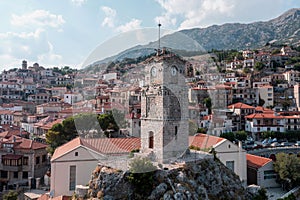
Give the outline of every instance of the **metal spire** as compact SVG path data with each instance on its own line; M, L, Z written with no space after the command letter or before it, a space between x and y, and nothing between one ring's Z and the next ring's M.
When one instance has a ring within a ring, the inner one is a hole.
M160 30L161 24L159 21L158 26L158 55L160 52Z

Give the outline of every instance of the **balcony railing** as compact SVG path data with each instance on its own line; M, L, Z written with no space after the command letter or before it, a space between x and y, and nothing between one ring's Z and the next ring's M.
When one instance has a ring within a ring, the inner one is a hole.
M16 166L2 165L2 170L5 171L14 171L12 172L22 171L22 166Z

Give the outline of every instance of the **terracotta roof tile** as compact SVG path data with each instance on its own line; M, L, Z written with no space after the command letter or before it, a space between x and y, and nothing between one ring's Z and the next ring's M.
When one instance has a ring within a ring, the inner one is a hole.
M69 142L57 148L54 153L51 160L54 160L65 154L70 151L82 145L95 151L101 154L121 154L128 153L133 150L136 149L140 149L141 145L141 143L140 138L100 138L86 139L78 137Z
M246 154L247 163L247 167L248 166L256 168L260 168L267 164L267 163L272 162L272 159L258 156L250 154Z
M35 141L29 139L23 138L16 136L12 136L6 140L5 143L12 143L16 144L14 146L15 149L34 149L32 150L47 148L48 145ZM14 141L15 139L15 143Z
M277 114L277 115L274 113L254 113L252 114L247 116L244 118L251 119L299 119L300 117L300 116L296 115L290 116L285 116Z
M195 136L190 136L189 139L189 145L192 146L199 147L200 149L204 149L212 147L217 144L221 142L226 139L210 135L204 134L198 134Z
M227 107L230 109L236 108L239 109L254 109L255 107L249 105L239 102L238 103L232 104Z
M72 150L76 148L82 144L81 142L81 138L79 137L78 137L74 139L57 148L56 149L51 159L52 160L53 160L59 157Z

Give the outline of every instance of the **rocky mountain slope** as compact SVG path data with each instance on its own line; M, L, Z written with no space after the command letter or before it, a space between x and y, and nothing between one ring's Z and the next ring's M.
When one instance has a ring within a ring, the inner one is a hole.
M205 28L198 28L183 30L162 37L160 41L162 47L170 48L176 52L180 51L180 55L187 51L191 52L204 52L209 51L212 49L236 49L259 48L268 43L273 43L281 45L286 44L296 46L300 46L300 8L296 8L288 11L276 18L265 22L255 22L247 24L235 23L229 23L221 25L215 25ZM112 55L111 57L95 62L94 65L98 65L102 63L107 63L110 61L121 60L125 58L136 58L146 56L150 54L155 53L154 49L157 48L157 42L151 42L146 45L138 45L128 49L116 55Z
M235 174L218 161L216 161L212 158L207 158L199 161L186 164L182 167L169 170L157 170L153 176L153 185L149 185L150 189L150 192L143 192L136 190L135 186L128 180L129 173L120 171L103 166L98 166L92 174L92 179L89 184L89 189L88 194L90 199L95 198L111 200L118 199L150 199L154 200L159 199L171 200L188 199L207 199L214 200L227 199L251 199L251 197L243 187L237 175Z
M300 45L300 9L295 8L288 11L284 13L280 16L274 19L264 22L256 22L248 24L232 23L216 26L218 25L211 26L207 28L198 28L187 30L183 30L181 31L190 37L195 40L200 44L207 50L216 49L232 49L255 48L260 47L264 45L268 42L275 42L279 44L283 44L286 43L292 45Z

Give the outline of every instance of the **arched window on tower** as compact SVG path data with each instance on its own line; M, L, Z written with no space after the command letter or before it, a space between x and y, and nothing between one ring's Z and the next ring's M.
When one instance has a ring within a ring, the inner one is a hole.
M175 126L175 140L177 140L178 128L179 127Z

